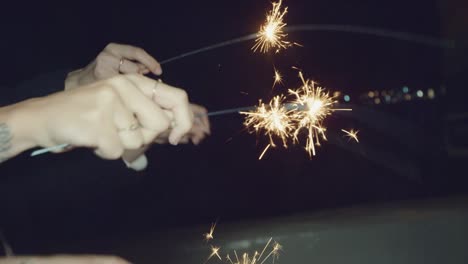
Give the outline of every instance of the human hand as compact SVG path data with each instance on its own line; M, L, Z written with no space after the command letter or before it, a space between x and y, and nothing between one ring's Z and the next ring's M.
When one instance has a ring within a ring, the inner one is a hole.
M134 46L110 43L98 55L94 61L84 68L69 73L65 81L65 88L66 90L89 84L121 74L137 73L140 74L147 74L151 72L157 75L163 74L160 64L150 55L142 49Z
M188 144L190 140L194 145L199 145L206 136L211 134L210 123L208 117L208 113L205 107L195 104L190 104L190 107L193 113L194 117L194 122L192 127L188 133L182 137L180 143ZM166 144L168 141L168 137L171 131L170 128L169 130L161 134L156 138L155 143L162 144Z
M102 256L94 255L55 255L53 256L17 256L0 258L0 264L61 264L65 263L70 264L129 264L131 263L119 257L115 256L108 256L100 255Z
M194 122L192 127L188 133L182 137L180 143L188 143L190 139L194 145L198 145L206 136L211 134L209 121L206 108L202 106L194 104L190 104L190 107L193 113L194 118ZM147 158L144 153L149 147L149 145L135 150L128 150L124 152L123 159L128 168L138 171L144 170L147 166L148 162ZM156 143L163 144L167 143L170 130L168 130L159 135L155 141Z
M96 154L105 159L116 159L120 157L125 149L137 149L154 141L156 136L172 127L169 139L170 144L178 144L184 135L188 133L193 124L193 115L189 108L188 98L184 91L139 75L121 75L109 79L97 82L81 88L62 92L45 97L27 101L21 116L27 123L35 128L32 137L38 146L49 147L65 143L75 146L95 148Z

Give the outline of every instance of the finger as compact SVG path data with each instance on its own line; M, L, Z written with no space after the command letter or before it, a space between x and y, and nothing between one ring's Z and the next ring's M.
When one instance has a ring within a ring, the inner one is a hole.
M142 74L148 74L150 71L145 65L140 63L136 63L136 65L137 65L139 69L139 73Z
M141 125L141 130L145 144L151 143L157 135L167 130L170 125L170 120L164 112L158 105L151 101L150 97L145 95L139 88L138 82L131 81L126 74L126 76L116 80L117 84L115 88L124 104L131 112L135 114ZM134 80L145 78L147 77L139 76ZM135 89L129 89L129 87L133 87Z
M138 64L122 57L119 57L107 51L102 51L97 58L97 62L96 69L104 74L101 75L113 76L117 73L139 73L140 68Z
M189 143L189 136L185 135L187 136L182 137L179 143L185 144Z
M121 141L124 149L137 149L141 147L144 143L144 138L140 128L140 123L135 117L132 112L125 108L122 102L116 102L114 109L114 121Z
M202 125L203 129L207 134L211 134L210 121L209 123L208 113L207 109L201 106L195 104L191 104L191 106L195 114L195 117L199 119L199 120Z
M117 131L114 131L114 129L109 129L108 133L104 136L100 138L97 149L95 150L95 154L100 157L104 159L115 160L115 159L119 159L122 155L124 151L124 149Z
M206 133L201 129L203 128L198 127L194 127L191 131L190 135L193 143L197 145L206 137Z
M97 56L95 64L96 62L96 64L94 69L96 77L101 80L102 79L106 79L116 75L119 73L119 62L120 58L118 58L114 55L108 52L104 51L103 51Z
M120 158L124 152L124 148L121 141L120 137L115 126L114 122L110 117L104 121L102 126L100 130L100 135L97 141L97 146L95 150L95 154L100 157L104 159L108 159L113 160Z
M120 58L124 58L136 61L143 64L155 74L158 75L162 74L162 70L160 64L150 55L147 52L140 48L129 45L125 45L112 43L105 48L105 50L111 53Z
M174 145L177 145L179 140L190 130L193 125L193 113L189 107L188 97L185 91L170 86L163 83L152 80L143 76L128 75L129 79L135 82L139 82L143 85L138 86L148 98L153 98L156 103L163 108L171 111L174 116L174 125L169 138L169 142Z
M194 123L195 126L200 128L204 133L209 134L210 134L210 127L208 119L205 114L199 114L195 116Z
M195 135L192 135L191 139L193 144L195 145L199 145L202 140L203 137L199 135L193 134Z

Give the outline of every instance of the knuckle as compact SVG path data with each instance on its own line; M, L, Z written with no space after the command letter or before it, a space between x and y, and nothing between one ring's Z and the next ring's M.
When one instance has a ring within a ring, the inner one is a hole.
M101 54L100 52L96 58L96 68L100 68L105 64L106 64L108 60L108 56L105 52L101 52Z
M111 50L115 48L115 46L119 45L113 42L112 42L108 44L107 44L104 49L105 50Z
M189 99L187 92L185 90L178 88L176 88L175 92L175 96L183 103L189 104L188 103L188 97Z

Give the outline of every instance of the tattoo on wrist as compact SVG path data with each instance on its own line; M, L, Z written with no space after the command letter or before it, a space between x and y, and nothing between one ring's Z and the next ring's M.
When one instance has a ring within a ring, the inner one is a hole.
M7 152L10 150L11 146L11 142L12 136L9 127L4 123L0 123L0 163L1 163L7 160L8 158Z

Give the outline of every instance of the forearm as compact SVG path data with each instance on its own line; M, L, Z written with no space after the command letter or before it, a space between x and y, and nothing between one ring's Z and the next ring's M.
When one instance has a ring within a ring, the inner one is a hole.
M27 120L32 120L31 117L28 113L28 106L31 100L21 102L16 104L0 108L0 163L1 163L15 156L28 149L31 149L37 145L33 137L34 130L32 128L32 124Z

